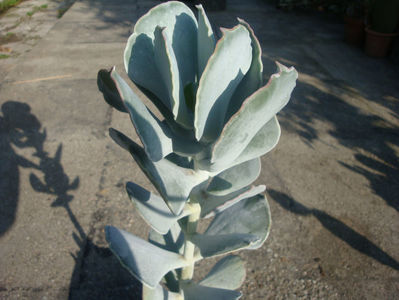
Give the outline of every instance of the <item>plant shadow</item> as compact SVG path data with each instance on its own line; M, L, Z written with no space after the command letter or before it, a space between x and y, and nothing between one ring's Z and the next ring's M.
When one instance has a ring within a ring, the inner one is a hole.
M372 258L380 263L388 266L396 270L399 270L399 263L393 258L364 236L354 230L339 220L320 210L316 209L311 209L294 200L293 198L284 193L269 188L268 192L274 201L275 201L283 208L295 214L303 216L314 216L323 226L325 228L335 236L343 241L352 248Z

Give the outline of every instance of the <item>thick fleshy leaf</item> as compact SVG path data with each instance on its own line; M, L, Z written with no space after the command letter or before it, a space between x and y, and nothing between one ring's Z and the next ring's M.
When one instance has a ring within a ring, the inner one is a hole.
M261 59L262 52L260 44L254 33L252 28L243 20L238 18L239 23L246 27L246 28L250 34L251 39L252 53L252 60L251 65L248 71L238 86L234 94L233 94L225 120L227 122L230 118L241 106L244 100L262 86L262 74L263 70L262 57Z
M255 157L259 157L267 153L273 149L277 144L281 134L281 130L276 115L270 121L263 126L253 138L247 146L233 163L235 165L254 158Z
M118 145L128 150L142 170L157 189L171 210L175 215L179 215L188 199L190 193L193 188L202 182L208 179L209 173L201 170L197 171L190 169L181 167L170 161L166 158L156 162L150 160L143 149L138 145L123 134L114 129L110 129L110 135Z
M172 145L172 141L170 137L171 134L167 126L156 118L148 109L140 99L120 76L115 70L112 70L111 76L123 100L124 104L128 111L137 133L144 146L145 151L152 161L158 161L173 151Z
M270 211L265 195L262 194L243 200L225 210L221 213L216 215L212 222L204 234L213 236L231 234L250 234L257 237L256 242L249 245L248 249L257 249L263 244L269 234L271 222Z
M178 65L181 84L184 86L188 83L194 82L196 73L197 29L197 22L192 12L187 6L180 2L174 1L170 1L159 5L153 8L136 22L133 33L128 40L124 55L125 68L130 78L139 85L151 91L160 99L166 103L168 99L167 89L158 70L154 54L154 49L153 45L154 37L154 33L157 26L165 29L165 34L170 42ZM180 124L188 129L193 124Z
M142 300L184 300L184 296L180 294L171 292L167 290L160 285L158 285L153 289L149 288L145 286L143 288Z
M105 227L106 238L111 250L118 258L124 267L128 269L132 275L144 284L152 288L155 288L165 274L174 269L183 267L187 265L187 261L181 255L168 251L162 249L127 232L111 226Z
M139 86L153 93L162 103L165 107L171 111L171 109L168 91L156 64L153 42L153 38L151 38L147 35L143 33L139 34L134 32L129 38L127 44L124 55L125 68L127 73L131 80L135 82Z
M221 196L229 194L238 190L252 183L259 176L261 168L261 162L259 158L256 158L242 163L226 170L214 177L210 183L206 191L209 194Z
M223 37L217 42L215 50L208 62L200 79L197 94L194 123L196 140L211 141L215 140L223 128L224 122L224 118L232 96L237 86L247 72L250 66L252 58L252 53L251 40L247 29L243 25L239 25L232 29L225 31Z
M165 250L171 251L176 253L183 254L184 248L184 235L178 223L174 223L166 234L162 235L155 231L154 230L150 230L148 238L149 242Z
M111 78L111 73L114 68L113 67L110 71L103 69L102 69L98 72L97 79L97 84L99 89L103 94L103 96L106 102L113 107L118 110L122 112L127 112L122 99L113 80Z
M227 162L223 160L217 161L215 163L211 163L209 159L199 160L195 161L197 168L210 172L214 173L218 173L249 160L259 157L269 152L276 146L281 134L281 130L276 116L274 116L269 122L264 125L252 139L245 149L242 152L233 162Z
M232 255L225 257L216 263L209 273L205 277L204 279L198 283L203 286L233 290L237 289L241 286L245 279L246 273L243 260L239 256Z
M288 103L292 91L295 86L298 74L294 68L288 68L278 63L279 72L272 75L267 85L257 91L245 100L239 111L236 112L227 123L213 148L211 162L221 161L230 162L235 160L247 146L259 130L277 113Z
M197 42L198 64L198 77L200 78L204 69L205 69L207 63L210 57L214 51L216 42L214 34L211 25L201 4L196 6L198 13L198 29Z
M179 75L179 71L175 55L170 42L165 32L167 28L162 28L157 26L154 33L154 44L155 60L159 71L168 91L168 94L170 103L170 107L177 122L181 123L190 124L192 120L189 115L187 109L184 99L183 88L180 81Z
M200 201L201 209L201 216L204 218L208 218L213 216L218 213L220 213L231 206L240 201L254 196L265 191L266 187L263 185L259 185L261 186L256 186L246 187L227 195L223 196L216 196L204 193L203 197Z
M174 223L176 223L178 219L186 215L182 213L177 216L171 212L169 208L165 202L162 198L150 192L138 185L132 182L128 182L126 185L126 189L129 196L135 206L145 221L155 230L161 234L167 234L167 233Z
M210 300L232 300L239 299L242 295L241 293L233 290L214 288L212 287L202 286L191 281L186 283L182 283L182 287L184 294L184 300L205 300L203 299Z
M252 234L230 233L232 234L219 234L215 235L205 234L194 234L188 238L199 248L200 254L203 257L211 257L225 254L242 249L248 248L251 244L255 244L259 239L258 237ZM234 220L229 221L234 223Z

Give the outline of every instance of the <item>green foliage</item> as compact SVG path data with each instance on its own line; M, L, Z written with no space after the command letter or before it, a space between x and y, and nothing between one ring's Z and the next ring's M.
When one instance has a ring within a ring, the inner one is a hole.
M30 17L32 17L35 13L40 11L43 10L47 9L48 5L47 7L47 4L43 4L45 5L38 6L34 6L32 10L28 12L27 13L26 15Z
M242 293L235 291L244 281L245 273L242 260L236 256L226 256L198 283L191 281L195 262L210 257L223 255L243 249L256 249L262 246L268 236L271 223L269 206L264 193L265 187L252 185L260 173L260 156L272 150L280 138L280 128L275 115L287 104L297 79L297 71L277 63L278 69L265 86L262 81L261 47L250 26L242 19L233 29L223 29L221 39L216 42L214 33L202 6L198 6L198 20L187 6L179 2L171 1L155 7L137 21L124 53L125 68L129 77L154 104L163 116L162 122L152 113L114 69L99 71L97 84L107 103L121 112L128 113L143 146L138 145L116 129L110 129L110 135L115 142L129 152L156 189L160 196L132 182L127 183L126 189L130 199L151 229L147 242L124 231L110 226L106 227L106 237L111 249L125 267L144 284L143 299L238 299ZM197 224L204 218L213 218L204 233L197 232Z
M23 0L2 0L0 3L0 14L3 13L12 7L17 5Z

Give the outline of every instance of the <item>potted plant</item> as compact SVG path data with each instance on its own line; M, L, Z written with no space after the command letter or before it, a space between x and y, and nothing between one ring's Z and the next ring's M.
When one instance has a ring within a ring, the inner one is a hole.
M366 27L366 36L365 51L367 55L374 57L384 57L388 54L394 38L398 35L399 11L399 0L375 0L370 3L369 26Z
M350 44L357 46L362 46L364 41L365 17L365 13L366 9L364 0L354 0L349 2L345 10L344 23L345 21L345 41Z

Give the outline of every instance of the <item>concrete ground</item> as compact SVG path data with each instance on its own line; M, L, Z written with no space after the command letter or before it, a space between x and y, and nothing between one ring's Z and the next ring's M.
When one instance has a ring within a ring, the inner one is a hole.
M280 11L262 1L230 0L226 11L209 13L210 20L215 26L232 27L238 15L251 24L263 47L264 75L266 80L275 69L274 60L296 67L300 75L291 102L278 117L283 129L280 143L274 151L262 158L262 173L256 183L266 184L273 219L273 227L269 239L261 249L239 253L246 260L247 277L242 289L245 299L397 299L399 294L399 130L399 73L388 60L368 58L362 51L343 43L343 25L335 19L324 16ZM129 180L153 190L149 182L127 153L114 144L107 135L108 127L114 127L137 139L127 117L111 109L106 105L97 89L96 78L98 69L115 65L123 74L122 55L126 40L136 19L159 2L148 0L115 1L97 0L78 0L59 20L54 18L45 35L27 52L13 58L10 64L0 59L0 299L139 299L140 286L120 265L107 248L103 229L106 224L117 226L144 237L148 229L130 204L124 190L124 183ZM197 266L196 277L200 277L211 267L211 260Z

